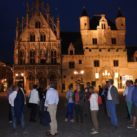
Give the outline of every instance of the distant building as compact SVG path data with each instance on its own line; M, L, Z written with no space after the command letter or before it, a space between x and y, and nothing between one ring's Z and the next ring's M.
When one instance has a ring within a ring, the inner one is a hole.
M0 63L0 92L2 92L7 91L8 87L13 83L13 77L12 66L6 65L5 63L1 62Z
M54 82L56 86L59 90L66 90L69 84L71 83L74 85L78 82L85 85L88 82L94 85L101 85L105 83L108 79L113 78L115 85L119 88L123 88L127 79L133 79L137 78L137 52L133 51L127 49L125 41L126 35L126 18L122 14L119 9L115 22L110 21L104 14L98 15L94 15L91 19L89 16L85 8L83 10L80 19L80 32L60 32L60 21L58 17L55 22L50 13L50 9L48 3L46 6L39 0L35 0L35 5L31 8L27 7L26 15L24 19L23 17L21 23L17 18L16 38L15 42L14 57L14 82L22 81L26 89L30 89L35 82L45 89L48 83Z

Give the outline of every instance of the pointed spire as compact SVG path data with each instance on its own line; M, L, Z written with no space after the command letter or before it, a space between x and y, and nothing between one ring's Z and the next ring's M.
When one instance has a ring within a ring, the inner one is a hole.
M26 3L26 14L29 14L30 11L29 6L29 1L27 0Z
M124 14L123 16L122 12L120 8L118 8L117 17L124 17Z
M84 6L82 12L81 17L84 16L88 16L88 15L87 11L85 7Z
M60 19L58 17L56 20L56 28L57 38L60 39Z
M20 26L19 22L19 18L17 16L17 20L16 29L16 41L18 39L19 33L19 26Z
M48 2L47 1L46 8L46 13L49 14L50 12L50 7Z
M40 0L35 0L35 5L36 11L39 11L40 4Z

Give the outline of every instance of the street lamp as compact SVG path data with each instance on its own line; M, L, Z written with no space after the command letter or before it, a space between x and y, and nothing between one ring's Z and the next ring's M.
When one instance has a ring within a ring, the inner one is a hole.
M80 71L75 70L73 73L75 74L73 75L80 76L81 76L80 80L76 80L82 82L82 75L84 75L85 71L84 70L80 70Z
M109 72L106 70L101 74L105 77L109 77L110 76L110 72Z
M98 79L99 79L99 73L95 73L95 78Z

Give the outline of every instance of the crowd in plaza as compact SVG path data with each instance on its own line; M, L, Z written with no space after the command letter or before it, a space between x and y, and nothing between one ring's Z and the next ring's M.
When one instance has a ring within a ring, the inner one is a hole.
M70 84L66 93L66 103L67 101L66 110L66 115L64 112L64 122L68 122L80 124L84 123L84 116L88 117L90 122L92 123L91 131L88 132L94 135L100 133L100 122L98 116L99 109L105 113L110 121L111 124L114 129L120 128L119 121L117 115L117 106L119 103L119 94L117 88L113 84L113 79L109 79L103 87L99 86L99 91L93 86L88 83L85 88L81 84L77 83L75 90L72 84ZM46 133L47 136L55 136L59 134L58 129L58 125L56 115L58 107L59 101L59 94L55 87L53 83L49 84L47 88L43 90L36 85L33 85L33 88L30 93L28 100L25 95L25 91L20 82L16 85L12 85L9 89L8 93L9 107L9 120L12 124L14 130L16 131L17 126L17 122L21 124L22 129L25 129L24 111L25 103L30 110L30 114L29 119L30 122L34 122L38 121L37 116L39 113L39 119L41 124L45 126L49 126L51 128ZM137 108L137 78L134 83L131 79L126 82L126 87L123 93L127 107L127 114L129 115L129 119L131 124L127 126L128 129L133 128L136 130Z

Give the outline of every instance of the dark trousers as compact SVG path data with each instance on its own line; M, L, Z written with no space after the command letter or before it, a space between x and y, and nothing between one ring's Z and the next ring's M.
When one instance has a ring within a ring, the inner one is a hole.
M75 110L76 122L80 122L78 121L83 122L83 107L81 105L77 104L75 104Z
M74 103L68 103L67 108L66 118L71 120L72 119L74 118Z
M15 111L14 107L11 107L12 119L13 128L16 129L16 125L17 121L18 120L18 121L21 125L22 128L26 127L25 126L24 117L24 113L22 112L20 117L18 118L20 119L17 119L16 114L15 116Z
M38 105L36 104L31 103L30 112L30 121L35 121L36 119L37 112L38 108L37 110Z
M9 116L8 114L9 121L12 121L12 116L11 105L9 103Z

